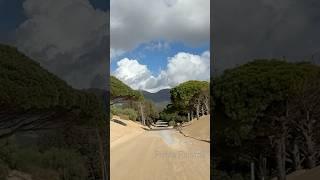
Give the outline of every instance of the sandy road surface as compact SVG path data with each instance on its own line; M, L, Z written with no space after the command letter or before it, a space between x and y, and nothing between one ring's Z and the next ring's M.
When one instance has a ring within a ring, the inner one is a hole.
M111 180L190 180L210 180L210 144L206 142L196 140L191 138L185 137L175 130L162 130L160 131L145 131L128 140L115 143L118 141L111 142L110 157L110 170Z
M187 123L181 128L181 132L187 136L195 138L199 140L200 140L210 141L210 115L200 117L197 121L197 119L193 119L192 122L188 123Z

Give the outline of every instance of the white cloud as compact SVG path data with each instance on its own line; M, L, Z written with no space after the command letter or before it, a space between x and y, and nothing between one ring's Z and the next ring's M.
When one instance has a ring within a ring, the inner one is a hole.
M25 0L23 6L27 19L17 28L17 45L20 50L37 60L45 67L65 80L75 87L82 88L87 88L96 75L105 73L107 69L107 58L108 54L105 50L107 39L108 19L108 13L94 8L88 0Z
M173 57L169 59L169 61L167 67L166 73L168 77L168 84L172 87L182 82L184 82L188 80L209 80L210 76L210 55L208 50L201 55L196 55L188 53L182 52L179 53Z
M115 49L111 48L110 51L110 62L115 58L123 54L125 52L123 50Z
M126 58L123 59L117 62L117 64L118 68L115 71L115 73L116 77L120 79L131 86L131 87L135 89L139 89L143 88L143 87L146 82L150 77L151 76L151 72L149 70L146 65L141 65L137 60L133 60Z
M110 20L111 48L126 51L136 48L139 44L149 42L156 39L160 39L166 41L177 41L187 43L191 45L196 45L200 43L207 42L210 34L210 0L137 0L133 2L130 0L111 0L110 9Z
M168 58L168 62L166 70L161 71L159 75L155 76L153 75L146 65L140 64L137 60L125 58L117 62L117 69L112 74L127 84L134 89L142 89L151 92L156 92L162 89L169 88L173 87L183 82L190 80L209 80L210 76L210 51L206 51L200 55L196 55L188 53L183 52L177 53L174 57Z

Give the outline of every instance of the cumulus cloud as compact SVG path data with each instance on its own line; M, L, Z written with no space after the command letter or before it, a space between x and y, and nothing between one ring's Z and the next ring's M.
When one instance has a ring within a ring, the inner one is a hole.
M320 46L320 38L319 34L320 28L319 13L320 1L316 0L308 0L304 1L298 0L248 0L244 1L232 0L218 0L213 2L212 11L214 12L213 21L214 40L213 44L215 48L216 62L216 67L221 70L245 63L256 58L281 58L284 56L291 61L302 60L312 55ZM318 63L320 63L320 56L318 53Z
M140 64L138 60L125 58L117 62L117 69L113 73L114 77L115 76L134 89L140 89L145 90L151 92L156 92L162 89L171 88L183 82L190 80L209 80L210 74L210 51L206 51L200 55L198 55L182 52L177 53L175 56L168 58L168 63L166 69L161 71L157 76L153 75L146 65Z
M209 80L210 74L210 55L209 51L207 51L200 55L196 55L182 52L169 59L166 72L168 79L168 84L171 88L178 84L182 82L184 82L188 80Z
M128 51L133 49L139 45L139 44L149 42L158 39L166 41L180 41L192 45L196 45L208 41L210 26L210 0L137 0L133 2L130 0L111 0L110 23L111 47L115 49L120 49L124 51Z
M88 0L33 0L26 0L23 4L23 6L27 20L18 27L16 34L16 43L19 49L39 62L43 66L63 79L76 88L87 88L98 82L102 82L101 77L107 78L108 60L107 62L108 55L106 50L108 39L108 13L94 8ZM100 86L104 86L102 83Z

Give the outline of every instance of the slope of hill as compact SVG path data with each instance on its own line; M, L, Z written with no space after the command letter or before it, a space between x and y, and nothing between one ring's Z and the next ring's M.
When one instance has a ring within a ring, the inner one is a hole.
M128 100L132 100L134 99L136 100L141 99L139 100L143 99L143 98L142 94L138 91L134 90L124 83L115 77L114 76L110 76L110 104L120 103L120 102Z
M6 128L11 126L15 119L19 119L19 117L40 116L40 117L45 116L44 124L49 117L57 116L63 113L71 113L78 116L79 123L89 123L96 124L92 120L97 120L102 123L105 116L102 105L102 100L91 93L80 90L74 89L64 81L40 66L40 64L34 61L20 52L16 48L9 46L0 44L0 106L1 110L0 117L11 117L13 113L17 115L16 117L9 118L6 123L0 124L1 128ZM21 127L16 124L17 128L15 131L22 130L26 130L27 127ZM22 125L25 123L21 120Z
M14 179L14 175L19 175L26 173L33 177L40 174L44 175L50 172L55 174L60 177L65 177L66 174L73 174L74 179L88 179L89 175L98 179L103 179L100 171L106 163L101 161L98 157L104 156L105 149L107 140L105 134L108 130L105 125L106 113L103 107L102 98L95 95L96 93L75 89L70 86L64 81L40 66L41 65L20 52L16 48L9 46L0 44L0 141L9 143L1 143L0 154L0 179L5 176L1 173L2 167L6 168L12 177L7 179ZM58 163L60 167L39 163L45 161ZM19 158L11 158L13 154L18 154ZM48 179L48 177L40 177L34 179ZM9 171L16 169L24 172L19 172ZM46 153L50 153L49 157ZM60 169L64 169L63 173Z
M188 124L184 125L181 129L181 131L184 135L200 140L206 141L210 141L210 115L206 115L199 118L199 120L195 119L194 118L190 124Z

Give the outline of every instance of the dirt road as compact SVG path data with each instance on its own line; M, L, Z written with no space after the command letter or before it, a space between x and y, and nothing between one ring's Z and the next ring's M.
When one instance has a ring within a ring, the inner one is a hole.
M110 158L110 171L112 180L191 180L210 180L210 144L206 142L196 140L191 138L185 137L175 130L162 130L160 131L145 131L135 136L135 137L119 143L114 142L113 146L111 141Z

